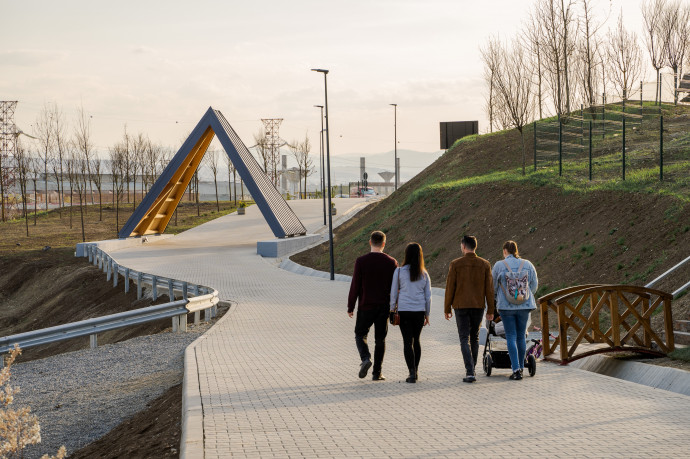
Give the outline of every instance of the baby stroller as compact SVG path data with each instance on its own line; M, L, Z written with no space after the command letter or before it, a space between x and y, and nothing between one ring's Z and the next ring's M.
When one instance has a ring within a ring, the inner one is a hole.
M493 368L510 369L511 365L509 354L507 350L497 350L492 348L492 341L491 336L495 337L493 341L496 342L496 338L503 338L505 341L505 332L500 317L496 311L493 320L488 321L486 339L483 355L483 368L486 376L491 376ZM524 368L528 370L529 375L532 377L536 375L536 358L533 351L534 343L526 353Z

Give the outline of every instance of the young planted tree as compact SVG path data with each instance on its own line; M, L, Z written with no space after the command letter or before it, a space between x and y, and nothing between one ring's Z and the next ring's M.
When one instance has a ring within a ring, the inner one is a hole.
M499 45L497 60L502 71L496 74L495 84L500 106L511 126L517 129L521 135L522 145L522 175L526 174L526 151L524 135L524 126L528 124L533 117L534 105L530 76L528 67L524 65L526 51L518 39L514 39L510 45L503 46Z
M667 33L662 29L663 25L664 13L666 8L667 0L650 0L643 2L641 7L643 19L645 43L648 51L652 67L655 69L656 75L655 103L661 103L661 92L660 69L664 67L665 58L664 47L666 40Z
M69 137L67 133L67 125L63 114L56 104L54 105L52 118L53 124L53 136L55 143L55 148L54 161L57 166L54 170L58 191L58 202L60 219L62 216L62 207L64 207L64 163Z
M537 19L533 13L530 13L528 21L524 29L523 37L526 49L530 51L530 58L528 61L532 71L533 83L536 87L537 91L537 97L538 113L539 119L543 119L543 80L542 47L545 40ZM490 93L488 103L492 111L493 82L491 77L490 85ZM489 77L486 73L485 70L485 80Z
M254 147L259 157L259 163L262 167L264 172L269 175L269 167L271 159L271 153L266 136L263 129L256 134L254 134L254 139L255 143Z
M236 169L234 165L227 154L223 155L226 162L228 170L228 179L229 199L232 200L234 196L234 201L235 207L237 204L237 197L236 174ZM232 177L232 182L229 181Z
M642 53L635 33L627 30L623 24L623 17L621 13L619 17L616 28L609 31L608 36L607 52L610 68L609 73L616 89L623 101L630 97L631 90L634 84L639 81L642 69Z
M674 80L673 88L674 96L674 103L677 104L678 100L678 89L679 75L682 71L682 66L690 49L690 5L679 0L667 3L662 16L662 30L667 31L666 40L664 46L664 51L666 62L673 70Z
M90 164L90 171L89 175L91 184L93 183L97 190L99 198L99 221L102 221L102 200L103 168L103 160L96 155L94 155L89 162Z
M34 226L38 225L37 224L37 201L38 203L37 194L37 185L38 179L40 175L40 171L41 163L39 157L33 156L30 162L30 177L32 181L33 185L34 197Z
M578 53L580 64L580 72L583 98L585 105L590 106L595 105L598 92L597 76L603 66L600 56L600 51L602 44L599 32L604 23L596 20L591 0L582 0L582 7L580 19L580 27L581 31L578 49Z
M85 211L81 201L86 199L87 190L91 190L91 199L93 204L93 194L91 178L91 163L94 156L94 148L91 136L91 131L90 120L85 113L82 106L79 108L73 138L74 144L79 154L79 158L78 169L84 167L85 170L80 177L80 182L83 182L85 187L80 194L80 211L82 215ZM83 215L82 216L82 226L83 224Z
M125 177L125 165L126 159L125 148L122 143L118 143L113 147L109 149L113 194L113 199L115 200L116 214L116 234L119 233L119 208L124 189Z
M219 213L220 209L219 205L218 188L217 179L219 163L219 156L217 150L207 150L205 157L207 164L213 175L214 181L217 210Z
M20 187L21 201L26 230L26 236L29 237L28 211L27 206L27 202L28 198L27 193L27 184L30 176L31 160L26 150L20 141L17 139L13 153L15 166L17 173L17 177Z
M312 157L310 155L311 147L310 140L306 134L303 142L294 142L290 147L291 152L297 163L300 175L299 179L300 181L300 193L303 189L303 198L307 199L307 178L314 173L315 170Z
M53 119L54 115L54 111L50 105L46 104L39 113L35 125L35 131L40 147L38 152L41 160L44 181L45 201L45 208L48 212L48 203L49 199L48 190L48 166L50 162L55 145L54 128L54 124Z

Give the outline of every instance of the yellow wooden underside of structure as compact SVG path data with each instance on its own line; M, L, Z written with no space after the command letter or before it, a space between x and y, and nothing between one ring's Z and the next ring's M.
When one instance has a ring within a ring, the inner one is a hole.
M209 126L186 158L180 168L177 169L161 193L150 207L144 217L132 232L131 236L140 236L163 233L190 182L215 134Z

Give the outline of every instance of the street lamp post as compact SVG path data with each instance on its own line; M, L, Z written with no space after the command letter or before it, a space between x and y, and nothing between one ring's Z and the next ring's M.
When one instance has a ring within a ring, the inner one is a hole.
M395 189L397 192L399 180L398 173L397 148L397 104L389 104L394 107L394 144L395 160L394 164L395 178Z
M332 218L331 186L330 161L330 157L329 138L330 134L329 127L328 106L327 97L327 75L329 71L325 69L312 69L310 70L325 74L324 75L325 104L326 136L326 167L328 190L328 215L329 237L330 270L330 279L334 281L334 252L333 241Z
M324 225L326 225L326 199L325 188L324 153L324 141L323 137L324 127L324 114L323 112L324 106L320 105L313 105L321 109L321 120L320 143L320 158L321 178L320 176L322 194L323 208L324 221Z

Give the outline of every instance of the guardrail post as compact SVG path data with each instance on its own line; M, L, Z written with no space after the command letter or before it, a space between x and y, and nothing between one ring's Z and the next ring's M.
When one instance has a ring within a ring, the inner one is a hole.
M188 284L187 282L183 282L182 285L182 296L184 300L188 300Z
M129 268L125 268L125 275L124 273L125 281L125 293L129 293L130 287L130 270Z
M141 299L142 298L142 294L143 284L142 286L143 280L143 273L139 272L137 274L137 299Z
M194 324L197 325L200 323L200 311L195 311L194 314Z
M97 248L95 246L93 250L93 254L92 258L93 258L92 262L94 266L96 266L98 262L97 260L98 258Z
M212 318L215 318L217 316L217 312L218 308L217 304L212 307Z
M90 348L93 349L97 348L98 344L97 334L91 334L90 337Z
M158 299L158 295L157 286L158 280L157 276L152 276L152 289L153 301L155 301Z
M106 280L109 281L111 280L112 272L112 267L113 263L112 260L109 260L108 264L107 262L106 275Z
M172 319L172 330L173 332L177 332L179 328L179 316L173 316Z
M168 286L169 300L171 301L175 301L175 298L173 284L173 279L169 278L168 281Z
M86 246L88 258L89 263L90 262L92 262L93 258L93 246L87 245L89 246Z
M118 283L119 271L119 265L115 263L113 265L113 287L117 287Z
M179 316L179 327L178 331L181 332L186 332L187 330L187 314L183 314Z

